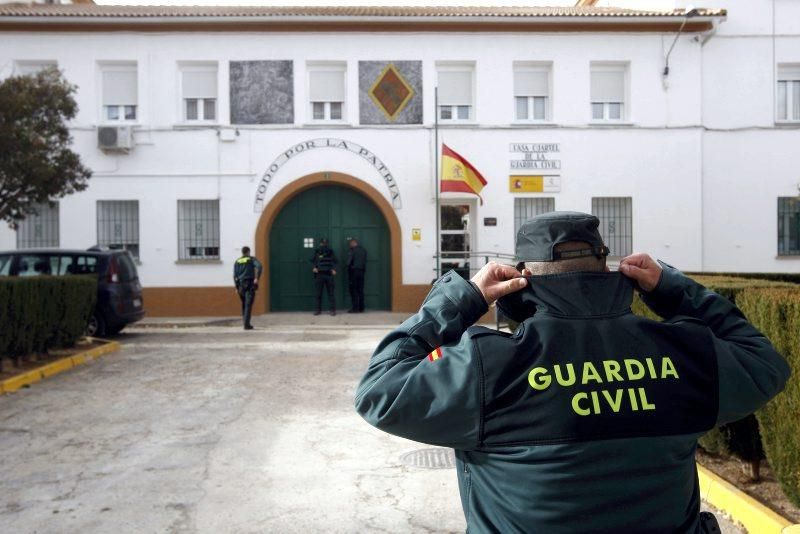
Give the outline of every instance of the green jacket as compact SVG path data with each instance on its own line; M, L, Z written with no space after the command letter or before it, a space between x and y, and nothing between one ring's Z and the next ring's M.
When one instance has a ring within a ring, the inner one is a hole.
M242 282L246 280L257 281L261 276L263 268L261 263L254 256L243 256L235 260L233 276L235 286L238 288Z
M516 295L517 305L536 311L512 335L472 325L488 308L477 288L451 271L436 282L418 313L384 338L373 355L355 396L355 408L369 423L389 433L422 442L456 449L458 483L469 532L697 532L700 499L694 455L698 438L714 426L739 419L759 408L782 389L790 373L787 363L730 302L664 263L659 285L642 299L666 320L659 323L630 313L634 284L619 273L576 273L529 277L529 285Z

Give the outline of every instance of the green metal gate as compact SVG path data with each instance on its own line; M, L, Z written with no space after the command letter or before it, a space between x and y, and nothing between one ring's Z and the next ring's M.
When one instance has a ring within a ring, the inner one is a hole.
M299 193L285 205L275 219L270 232L269 280L270 284L270 309L274 311L309 311L314 309L314 281L310 259L321 238L326 236L338 259L335 289L338 310L345 311L351 307L346 265L349 237L356 237L369 254L365 282L365 303L368 310L389 309L391 301L390 236L387 224L381 212L368 198L350 188L333 185L320 185ZM326 294L323 298L323 311L328 309Z

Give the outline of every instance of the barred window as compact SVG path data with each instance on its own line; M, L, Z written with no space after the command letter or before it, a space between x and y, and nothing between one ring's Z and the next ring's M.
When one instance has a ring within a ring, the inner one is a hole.
M778 197L778 256L800 255L800 200L796 197Z
M178 200L178 247L180 260L219 259L220 224L219 219L219 200Z
M59 205L57 202L52 204L40 204L36 206L36 214L30 214L20 223L16 233L17 245L17 249L24 249L42 247L59 247Z
M113 249L124 249L130 251L135 258L139 259L139 204L137 200L131 201L97 201L97 227L98 245L106 246Z
M597 197L592 199L592 214L598 217L600 221L599 229L605 243L609 247L611 256L622 257L632 254L632 199L628 197Z
M540 214L551 212L555 210L555 205L554 198L550 197L538 198L514 198L514 228L515 234L526 221Z

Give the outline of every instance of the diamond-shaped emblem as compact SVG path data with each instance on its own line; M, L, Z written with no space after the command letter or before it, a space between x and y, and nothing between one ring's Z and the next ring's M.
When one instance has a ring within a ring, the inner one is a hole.
M391 62L382 71L369 91L369 95L381 111L383 111L389 120L394 120L407 104L414 94L414 90L395 67Z

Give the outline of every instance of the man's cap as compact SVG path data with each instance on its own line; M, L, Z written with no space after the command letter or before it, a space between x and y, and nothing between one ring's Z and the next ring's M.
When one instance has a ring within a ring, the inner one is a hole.
M517 262L535 261L553 261L588 256L594 256L599 257L608 255L609 249L605 246L598 230L600 220L594 215L579 212L555 211L536 216L527 221L522 225L517 233L516 239L515 254ZM564 242L587 242L589 247L585 249L558 252L554 250L556 245Z
M329 240L325 237L323 237L319 239L320 243L327 243L328 241Z

